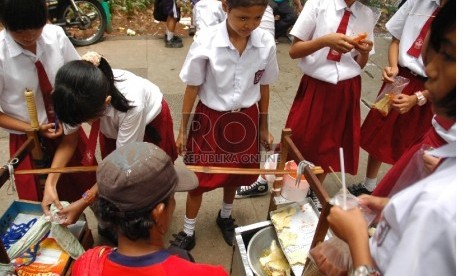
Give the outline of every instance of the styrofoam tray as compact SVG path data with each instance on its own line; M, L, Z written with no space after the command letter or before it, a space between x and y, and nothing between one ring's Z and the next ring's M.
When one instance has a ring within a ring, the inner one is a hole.
M298 252L300 252L306 256L308 255L318 222L318 216L317 210L309 200L306 200L299 203L294 203L269 213L277 233L278 239L282 249L291 266L294 275L298 276L302 275L305 262L301 264L300 263L292 265L292 256ZM295 214L291 216L289 228L284 228L280 232L278 227L273 220L273 216L281 212L288 212L291 208L295 209ZM289 245L283 244L280 238L285 236L288 231L293 235L297 235L294 243Z

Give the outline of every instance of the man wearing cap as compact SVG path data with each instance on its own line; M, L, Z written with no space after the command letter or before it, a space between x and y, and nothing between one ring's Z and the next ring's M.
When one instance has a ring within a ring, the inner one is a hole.
M97 171L97 182L98 190L97 213L98 219L111 226L118 236L118 247L99 246L89 250L78 259L73 267L73 275L191 275L227 275L223 267L192 263L178 256L179 252L175 253L164 248L164 236L168 229L175 207L174 192L188 191L198 187L198 181L195 175L184 167L179 167L173 164L170 157L162 150L153 144L140 142L136 142L118 148L104 159L99 165Z

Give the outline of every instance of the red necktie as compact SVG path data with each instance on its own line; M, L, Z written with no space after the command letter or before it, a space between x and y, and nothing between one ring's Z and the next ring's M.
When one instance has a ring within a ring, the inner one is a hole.
M100 119L97 119L97 120L93 122L91 128L89 136L88 142L83 158L81 162L84 166L90 166L94 164L94 160L95 152L97 144L97 141L100 129Z
M336 32L339 33L345 34L347 29L348 24L351 13L350 11L346 9ZM326 59L331 60L338 62L339 62L341 58L341 53L335 50L330 48Z
M424 40L432 22L438 12L440 8L441 7L438 7L429 18L424 25L420 32L420 33L407 52L409 55L417 58L420 56L422 47L424 43Z
M39 60L35 62L35 64L37 71L39 81L39 85L41 90L42 95L47 116L48 121L49 123L53 123L55 118L55 113L53 109L53 106L51 98L51 93L53 89L53 88L49 80L46 72L40 60Z

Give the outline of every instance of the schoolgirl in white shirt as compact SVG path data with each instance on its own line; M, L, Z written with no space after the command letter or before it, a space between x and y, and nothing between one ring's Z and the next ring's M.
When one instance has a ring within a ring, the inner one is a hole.
M174 161L177 157L177 153L174 138L172 117L169 108L157 86L149 81L124 70L112 69L104 57L95 52L88 52L79 60L70 62L61 67L57 74L53 96L56 114L65 125L65 139L60 146L63 150L56 154L52 167L63 167L75 149L77 136L74 131L76 127L85 122L92 124L86 153L90 156L94 156L97 143L97 137L100 136L100 146L102 158L108 155L116 148L132 142L149 142L155 144L165 151ZM46 182L46 187L43 203L45 207L50 201L55 202L60 201L54 191L59 174L55 174L55 177ZM71 223L78 217L74 214L66 214L72 207L59 213L67 217L66 223ZM82 201L82 211L90 203Z
M356 174L358 167L360 131L360 107L361 85L360 72L367 62L369 55L373 53L373 28L377 19L374 13L371 9L357 1L351 0L313 0L306 3L290 34L294 36L294 40L289 50L292 59L300 58L299 66L304 73L285 126L292 129L294 142L306 159L322 167L325 171L329 171L330 165L336 171L340 171L339 148L343 148L346 173ZM365 32L367 37L359 41L354 41L355 37ZM318 178L323 181L326 174L319 174Z
M361 130L361 147L369 153L366 175L363 185L369 191L373 191L377 184L377 174L382 163L395 164L403 154L430 129L433 115L430 104L425 96L424 87L426 75L420 52L429 29L429 25L440 5L445 0L407 0L385 25L392 36L392 40L388 52L389 65L383 69L383 83L380 94L386 84L394 82L394 77L399 76L405 77L410 81L400 94L393 99L393 109L385 118L377 109L371 109L364 121Z
M25 90L30 88L34 93L35 103L40 126L39 133L40 142L45 150L46 160L41 160L43 166L48 166L54 154L63 133L63 129L51 112L47 113L44 101L51 102L50 95L57 70L66 62L79 59L79 55L63 31L61 27L47 24L47 8L44 0L3 0L0 12L0 19L5 29L0 32L0 108L0 126L10 133L9 137L10 157L23 145L27 138L25 133L31 126L24 95ZM95 183L95 173L79 173L63 177L57 191L64 200L72 201L80 198L83 192ZM42 199L43 187L36 175L14 175L19 199L38 201ZM27 155L16 169L30 169L35 167L31 156ZM71 166L81 166L82 152L77 150L70 162ZM42 91L40 81L38 63L42 64L42 83L49 81L47 87L49 91ZM87 138L83 130L79 128L79 144L85 149ZM51 103L48 105L49 111L53 108Z
M177 140L178 154L184 154L184 163L192 165L255 168L259 168L259 142L267 146L272 142L272 137L268 130L269 85L278 77L278 69L274 39L269 33L258 28L267 4L267 0L227 0L227 19L214 27L208 28L208 32L199 32L189 51L179 77L187 85L183 102L183 116ZM220 187L224 188L223 205L216 220L226 242L232 246L235 226L231 214L236 188L241 185L251 183L256 176L198 173L199 187L195 190L189 192L183 230L176 235L172 245L189 250L195 246L195 223L201 203L203 193ZM188 122L197 96L199 100L190 126Z

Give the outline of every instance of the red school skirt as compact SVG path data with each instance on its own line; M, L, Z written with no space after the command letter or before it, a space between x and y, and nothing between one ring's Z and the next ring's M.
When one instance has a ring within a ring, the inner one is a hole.
M378 110L372 108L365 119L361 129L361 147L377 160L385 163L394 164L411 145L425 134L431 126L431 120L433 116L429 100L425 105L421 106L416 105L404 115L392 110L385 118ZM399 75L408 78L411 82L403 89L402 94L411 95L418 91L424 90L424 83L427 79L420 76L414 76L408 68L399 67ZM381 92L385 84L380 89Z
M95 172L82 172L78 173L65 173L61 175L57 184L57 192L60 200L72 202L81 198L82 194L96 183L96 177ZM39 183L39 176L31 174L25 175L21 175L15 174L15 179L17 191L19 199L35 201L41 201L43 196L43 188ZM87 143L88 139L83 129L79 127L78 134L78 147L67 166L82 166L81 162L87 147ZM51 159L45 164L49 168L56 149L59 146L61 139L53 140L47 139L42 137L42 144L45 149L44 155ZM27 139L27 135L10 134L9 140L10 158L20 148ZM17 167L17 170L25 170L34 168L32 156L29 153ZM93 165L97 164L94 157ZM47 174L40 177L47 177Z
M342 147L344 151L344 158L345 172L355 175L358 169L360 130L361 117L360 112L361 80L360 76L333 84L304 75L301 80L299 87L286 122L286 128L291 128L293 141L305 159L329 172L329 165L336 171L340 172L339 148Z
M172 158L173 162L176 160L178 155L177 152L173 129L173 121L171 115L170 109L166 101L162 99L161 107L162 105L161 111L146 127L144 136L143 141L155 144L162 149ZM104 158L116 149L116 140L114 139L105 137L102 132L99 137L102 158Z
M237 112L222 112L211 109L199 101L192 120L186 145L187 150L183 161L188 165L213 166L239 168L260 168L260 159L258 138L259 132L259 113L258 106L255 104L248 108L244 108ZM197 173L199 181L199 188L189 192L193 195L200 195L205 192L221 187L234 187L250 185L256 180L258 175L213 174L201 173Z

